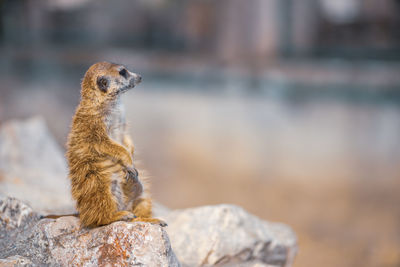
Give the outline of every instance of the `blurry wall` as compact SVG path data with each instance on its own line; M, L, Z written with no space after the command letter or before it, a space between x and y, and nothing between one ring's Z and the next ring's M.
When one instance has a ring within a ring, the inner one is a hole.
M344 56L361 54L365 56L373 52L379 56L397 56L400 38L399 0L340 0L336 1L318 0L255 0L251 1L229 0L214 1L208 0L199 1L167 0L129 1L124 0L106 1L76 0L72 1L60 0L54 1L36 0L1 0L0 41L3 45L38 47L49 44L54 45L127 46L131 47L197 53L211 53L224 61L253 61L261 58L293 55L335 53Z

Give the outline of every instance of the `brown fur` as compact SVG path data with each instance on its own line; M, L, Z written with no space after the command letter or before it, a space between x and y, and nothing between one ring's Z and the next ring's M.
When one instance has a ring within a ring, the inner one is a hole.
M73 118L72 127L68 137L67 150L67 156L69 167L69 175L71 182L72 195L75 200L80 219L83 225L91 227L109 224L118 220L133 221L144 221L165 225L165 223L152 217L152 203L145 186L140 180L136 170L133 165L133 157L134 147L130 138L126 133L122 107L119 99L121 94L130 88L134 87L141 80L140 76L128 71L123 66L101 61L91 66L83 78L81 92L81 101ZM127 71L124 76L119 72L123 69Z

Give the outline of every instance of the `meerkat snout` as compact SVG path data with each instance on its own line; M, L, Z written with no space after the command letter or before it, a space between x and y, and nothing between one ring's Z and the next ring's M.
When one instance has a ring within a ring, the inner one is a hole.
M134 88L132 87L134 87L142 81L142 77L138 74L134 73L130 73L132 77L130 78L129 83L130 87Z

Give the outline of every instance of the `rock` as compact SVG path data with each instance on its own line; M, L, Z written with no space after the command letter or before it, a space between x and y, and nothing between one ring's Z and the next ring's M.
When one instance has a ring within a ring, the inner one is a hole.
M20 266L18 267L27 266L32 266L33 264L29 259L19 256L12 256L5 259L0 259L0 267L9 267Z
M67 177L67 165L62 152L47 128L43 119L39 117L35 117L24 121L12 121L2 124L0 131L0 194L15 197L24 201L33 207L35 211L56 213L61 212L70 211L74 206L70 193L69 181Z
M14 230L22 227L29 224L32 221L38 221L39 215L35 212L29 206L22 202L14 198L10 197L6 197L0 196L0 226L1 224L0 233L0 237L2 237L4 232L10 232Z
M297 250L297 243L295 234L289 227L283 224L266 222L248 213L240 207L229 205L219 205L215 206L207 206L189 209L173 211L164 217L168 225L167 231L171 239L172 246L176 254L183 266L286 266L291 266Z
M0 251L15 244L15 240L21 235L28 232L35 224L39 219L39 215L35 212L26 204L14 198L4 197L0 196ZM17 261L19 259L13 258L5 259L8 263ZM7 262L0 263L0 267L4 264Z
M81 227L80 223L78 218L70 216L57 219L39 219L31 209L23 203L13 198L2 198L2 207L0 219L2 224L12 226L6 231L18 234L8 234L14 238L3 238L0 249L0 266L10 266L27 264L41 266L45 265L56 266L129 266L133 265L144 266L181 266L172 250L168 236L162 227L148 223L138 223L116 222L106 226L90 229ZM29 223L30 229L26 229Z

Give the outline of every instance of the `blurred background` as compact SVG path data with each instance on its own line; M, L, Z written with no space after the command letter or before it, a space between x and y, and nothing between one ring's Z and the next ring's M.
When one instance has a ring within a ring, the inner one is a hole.
M131 70L142 74L144 83L123 96L130 128L137 150L136 157L151 176L153 196L159 202L171 208L180 208L219 203L235 203L266 220L283 222L291 225L299 237L299 250L294 267L315 266L400 266L400 1L396 0L168 0L51 0L0 0L0 122L42 114L61 146L65 146L71 118L79 101L80 81L90 64L104 60L124 64Z

